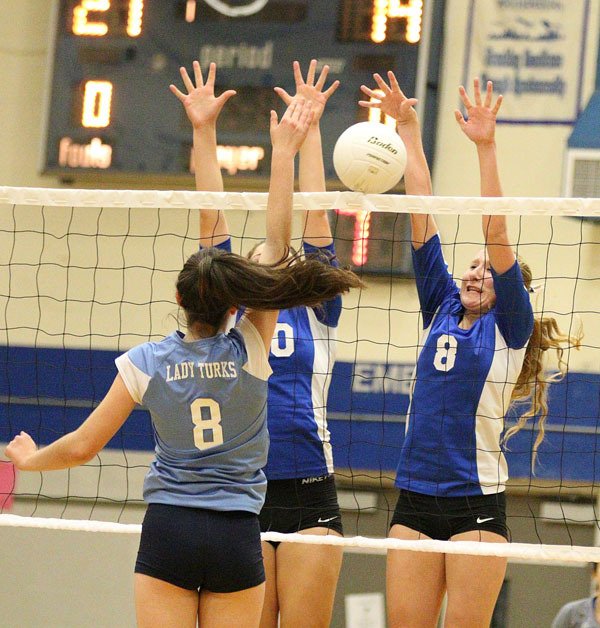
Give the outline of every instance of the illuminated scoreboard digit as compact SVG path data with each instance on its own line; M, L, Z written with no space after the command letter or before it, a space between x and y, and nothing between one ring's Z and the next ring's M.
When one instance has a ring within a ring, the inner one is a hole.
M180 181L189 177L195 166L191 158L191 129L182 107L167 87L171 82L181 86L179 66L186 66L191 72L191 62L197 58L205 69L212 60L217 64L217 93L232 88L239 93L226 104L218 125L218 155L227 188L235 187L235 177L244 176L244 183L264 190L270 167L269 110L284 108L272 87L280 86L293 93L292 62L297 59L305 70L312 57L330 66L330 80L339 79L342 84L329 103L321 122L327 180L339 190L331 158L335 141L348 126L368 118L379 120L379 111L359 108L360 84L373 85L372 73L394 70L406 92L415 95L425 0L160 0L56 0L52 75L49 80L43 171L72 181L98 173L126 178L158 177ZM426 50L439 49L439 38L432 37ZM426 72L422 80L431 82ZM431 142L425 136L426 150ZM380 120L393 125L393 120Z

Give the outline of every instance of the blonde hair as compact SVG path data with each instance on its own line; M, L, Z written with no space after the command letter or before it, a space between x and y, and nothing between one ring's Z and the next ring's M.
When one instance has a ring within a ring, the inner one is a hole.
M532 471L536 463L538 449L545 436L545 426L548 413L548 384L562 380L565 375L568 366L564 356L565 348L580 348L583 335L581 326L574 336L563 333L554 317L535 317L532 333L527 346L523 365L511 397L511 403L530 402L530 406L519 418L516 424L506 431L503 438L504 443L527 425L528 421L537 417L538 434L532 447ZM555 350L558 364L558 371L549 375L545 374L548 350ZM531 292L532 271L522 259L518 259L526 288Z

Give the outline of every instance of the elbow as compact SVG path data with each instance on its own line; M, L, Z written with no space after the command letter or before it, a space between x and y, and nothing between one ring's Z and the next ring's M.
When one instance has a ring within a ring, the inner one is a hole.
M99 450L94 444L94 443L86 439L75 441L70 449L69 458L72 466L77 466L85 464L95 457Z

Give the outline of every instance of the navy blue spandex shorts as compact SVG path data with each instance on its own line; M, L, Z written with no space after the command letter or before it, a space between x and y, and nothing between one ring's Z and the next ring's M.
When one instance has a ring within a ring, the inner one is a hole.
M265 532L270 531L284 533L295 533L309 528L322 527L343 534L342 520L333 476L319 476L299 479L268 480L266 500L259 516L261 531ZM280 543L270 542L275 548Z
M153 577L188 590L205 589L209 591L223 593L239 591L256 586L265 581L258 516L250 512L236 511L221 511L157 504L149 504L142 526L142 534L135 568L135 572Z
M510 535L506 523L506 498L504 492L494 494L459 497L442 497L420 494L401 489L390 527L396 524L400 524L436 540L448 540L455 535L476 530L493 532L509 540Z

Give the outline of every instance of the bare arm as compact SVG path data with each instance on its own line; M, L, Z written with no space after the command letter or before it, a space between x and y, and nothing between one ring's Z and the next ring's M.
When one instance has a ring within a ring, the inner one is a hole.
M23 431L13 439L6 448L6 455L19 469L34 471L56 470L78 466L84 464L90 460L109 442L126 420L134 408L135 404L119 373L103 400L79 428L60 438L51 444L38 450L32 438Z
M288 254L291 234L294 175L294 158L306 136L312 118L311 103L300 99L293 99L279 123L275 111L271 111L270 131L272 144L271 174L266 215L266 240L260 259L260 264L274 264L281 261ZM246 315L256 328L264 341L266 350L269 350L278 314L278 311L248 311Z
M359 101L359 105L372 108L379 108L383 113L392 117L397 121L396 130L403 141L407 151L407 163L404 175L406 193L410 195L426 196L432 194L431 176L422 144L420 125L414 106L418 101L413 98L407 98L402 91L393 72L388 71L389 86L378 73L373 75L378 86L379 92L370 89L363 85L360 90L372 99L368 101ZM411 213L412 245L415 250L422 246L438 232L437 226L432 215Z
M320 121L329 97L333 94L339 85L339 81L334 81L327 90L323 90L329 71L329 66L325 65L315 83L317 62L314 58L310 63L305 82L302 75L299 62L294 60L293 68L296 87L296 95L304 98L312 104L313 118L306 137L300 149L299 170L299 188L301 192L320 192L326 190L320 125ZM320 247L330 245L333 240L327 213L324 209L305 212L305 222L303 232L303 238L307 243ZM274 89L287 105L292 101L292 97L279 86Z
M459 110L455 110L455 117L464 134L476 145L480 172L481 196L496 197L502 196L502 191L498 168L495 138L496 116L502 102L502 96L499 96L492 107L493 93L493 85L491 81L487 82L485 98L482 102L479 80L475 78L474 83L474 95L475 105L471 102L463 86L459 86L459 93L468 117L466 121ZM485 214L482 218L482 229L491 265L496 272L501 274L507 271L514 265L516 258L509 240L506 217L502 215L489 216Z
M204 191L223 191L223 180L217 157L217 149L216 126L218 117L224 105L236 92L232 90L225 91L219 97L215 97L214 88L216 73L216 65L211 62L206 82L204 82L199 62L194 60L193 65L195 86L184 67L179 69L187 94L180 91L174 85L170 85L171 90L183 105L193 128L193 153L194 157L196 189ZM216 245L229 239L229 229L223 211L210 209L200 209L200 246L207 247Z

